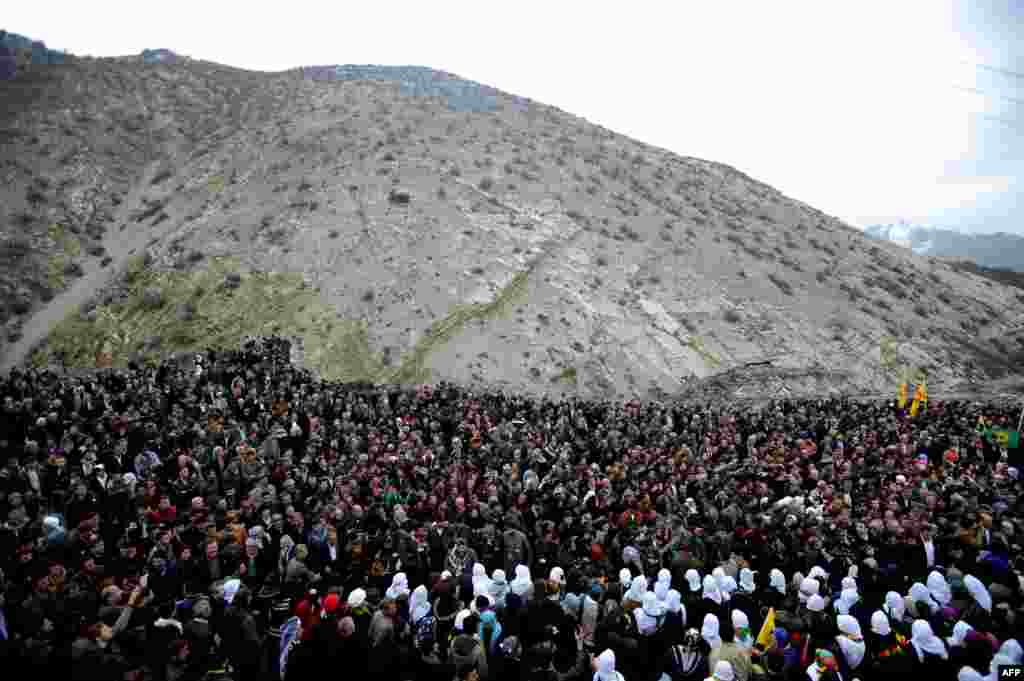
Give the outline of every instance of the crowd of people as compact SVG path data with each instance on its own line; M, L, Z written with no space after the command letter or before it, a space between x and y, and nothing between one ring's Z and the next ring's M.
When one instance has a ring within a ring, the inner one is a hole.
M0 469L0 658L25 670L82 680L289 680L328 674L385 680L492 681L700 681L897 679L918 672L960 681L995 680L1000 666L1021 664L1024 511L1017 450L1007 451L978 432L979 419L1012 424L1014 405L934 401L913 418L894 403L832 399L779 401L752 407L549 399L474 391L445 383L406 390L324 382L291 364L286 339L249 339L239 350L77 375L25 368L1 377Z

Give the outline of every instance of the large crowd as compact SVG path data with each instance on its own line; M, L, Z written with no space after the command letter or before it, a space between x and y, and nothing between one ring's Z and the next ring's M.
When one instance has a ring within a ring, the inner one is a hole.
M963 681L997 679L1000 666L1021 664L1024 511L1017 453L979 434L979 419L1015 426L1017 405L932 401L914 418L894 403L827 399L716 407L524 397L445 384L408 389L326 383L290 363L287 340L261 337L234 351L76 375L25 368L1 377L0 462L0 655L5 669L74 680L245 681L339 678L510 681L747 681L751 679L838 681L909 678L916 673Z

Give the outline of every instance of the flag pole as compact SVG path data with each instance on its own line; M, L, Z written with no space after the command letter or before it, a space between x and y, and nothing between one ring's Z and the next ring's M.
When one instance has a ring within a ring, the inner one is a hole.
M1024 406L1022 406L1021 414L1018 421L1018 429L1017 427L1018 434L1021 430L1022 426L1024 426Z

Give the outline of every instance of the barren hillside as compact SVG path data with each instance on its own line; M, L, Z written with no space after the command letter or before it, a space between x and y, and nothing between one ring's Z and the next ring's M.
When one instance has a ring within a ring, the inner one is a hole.
M937 389L1013 374L1024 357L1024 293L863 236L857 231L727 166L653 148L556 109L423 68L327 67L274 74L249 72L198 61L146 66L140 58L71 60L65 66L22 67L16 80L0 84L0 185L2 368L26 361L94 367L98 354L108 353L114 364L163 352L237 343L244 334L275 331L304 337L306 364L331 378L401 383L443 379L534 392L573 390L589 395L674 393L729 370L731 385L741 386L748 363L772 362L755 370L758 392L889 391L900 363L925 368Z

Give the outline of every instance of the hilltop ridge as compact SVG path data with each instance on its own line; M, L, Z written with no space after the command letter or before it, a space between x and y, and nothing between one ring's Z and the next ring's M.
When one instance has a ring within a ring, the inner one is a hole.
M1024 347L1018 330L1024 315L1022 292L882 242L871 242L859 231L724 164L674 154L615 133L552 107L424 67L332 66L262 74L194 59L148 64L139 59L72 59L61 67L27 67L0 91L6 102L0 124L2 230L4 343L0 355L4 369L29 357L38 364L94 365L99 355L117 363L213 344L235 345L243 335L279 332L304 338L306 364L331 379L408 383L443 379L532 392L574 391L594 395L671 395L722 373L742 392L743 366L767 361L776 373L757 372L758 389L780 394L889 390L903 364L929 373L931 385L950 388L1017 374Z

